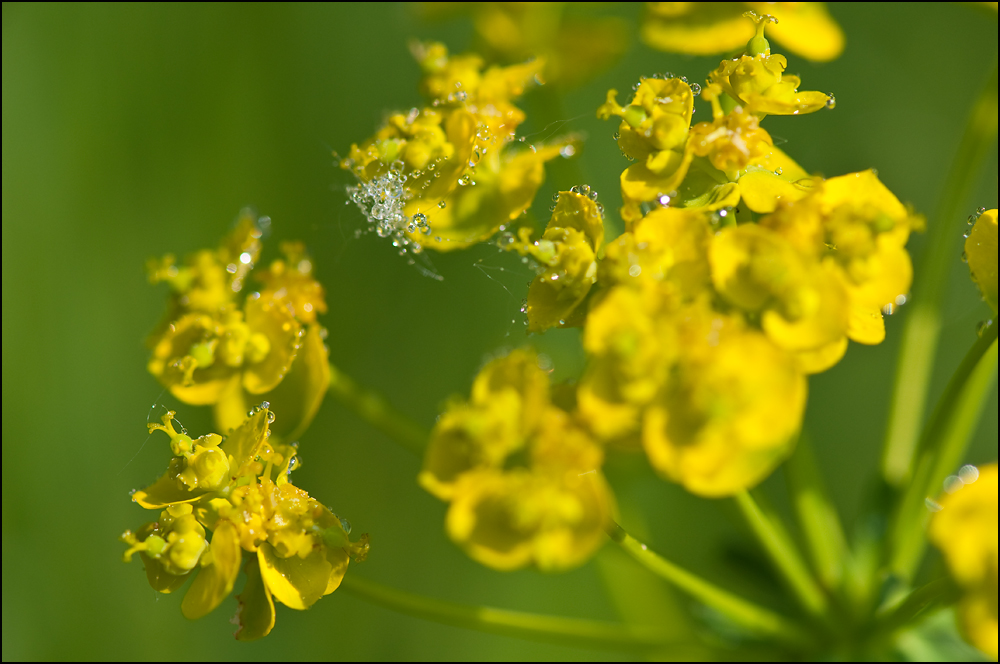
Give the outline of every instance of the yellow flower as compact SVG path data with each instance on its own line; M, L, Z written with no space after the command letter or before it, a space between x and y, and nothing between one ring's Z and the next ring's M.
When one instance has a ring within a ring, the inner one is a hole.
M966 240L964 248L964 258L968 263L973 281L977 284L984 299L996 314L998 309L998 263L997 259L998 215L997 209L980 212Z
M635 446L639 441L632 438L639 432L642 410L654 398L679 350L672 318L677 302L668 285L648 281L637 287L618 286L611 289L589 312L584 332L583 344L588 356L588 365L577 391L577 405L580 417L600 440Z
M813 185L812 179L797 163L773 145L770 135L760 127L758 117L738 105L728 113L723 113L719 99L723 89L716 83L709 83L700 95L713 105L713 122L700 123L691 128L687 147L693 156L691 167L670 204L682 207L718 210L736 207L741 201L755 213L773 212L779 201L795 201L806 195Z
M601 472L602 451L566 412L550 403L548 375L538 367L538 357L529 350L518 350L489 363L476 378L469 403L452 402L434 427L419 481L430 493L450 502L445 526L450 537L478 562L496 569L511 570L533 564L544 570L566 569L583 563L604 540L604 529L612 510L612 497Z
M662 389L644 412L642 443L652 466L666 478L679 483L693 493L710 497L727 496L762 482L790 451L801 423L806 400L807 384L793 357L770 342L763 334L747 328L741 319L713 312L703 305L693 305L677 321L678 345L682 348Z
M566 87L576 86L613 65L625 51L628 44L628 30L624 21L616 17L593 17L566 13L566 4L553 2L523 3L484 2L465 4L459 7L452 3L421 3L431 16L465 10L472 14L472 23L482 52L494 60L506 63L521 62L538 55L546 60L545 75L546 83Z
M752 16L757 23L756 36L748 42L746 52L738 57L722 61L717 69L709 74L710 81L719 84L726 93L742 105L748 112L756 114L796 115L815 112L825 107L832 107L834 102L833 96L818 92L799 92L800 77L782 74L787 66L787 60L783 55L771 54L770 47L763 35L764 27L774 17L766 16L760 17Z
M475 55L450 56L442 43L415 44L413 51L425 75L420 87L432 106L392 116L373 138L351 148L350 156L341 161L341 167L352 171L361 182L347 189L352 200L359 206L371 228L383 237L391 237L401 254L418 253L429 247L442 251L464 248L487 239L526 212L544 179L544 163L559 156L571 156L578 151L578 139L571 138L515 152L509 145L525 115L512 103L529 86L538 83L542 61L484 69L483 59Z
M530 283L525 311L527 318L529 332L540 332L555 326L564 327L581 325L584 312L583 302L596 280L597 270L596 256L604 244L603 207L596 202L597 193L591 191L588 185L557 193L558 201L541 239L531 242L528 238L531 230L522 227L519 241L510 233L501 236L499 244L503 248L517 251L523 255L529 255L538 262L539 275Z
M608 90L606 102L598 108L597 114L600 119L607 119L614 115L622 118L618 134L618 143L624 155L637 162L623 172L620 179L623 199L622 217L628 224L641 217L640 203L658 201L677 189L688 171L692 154L685 149L693 108L693 90L686 80L679 78L642 78L631 101L624 107L617 104L617 90Z
M126 562L139 552L152 588L165 593L178 589L192 572L199 571L182 603L182 611L187 618L200 618L215 609L232 590L239 571L243 549L255 555L247 565L248 582L240 598L238 639L249 640L266 635L274 625L273 596L291 608L304 609L339 586L351 556L361 560L367 553L367 535L354 544L348 538L349 526L288 480L289 473L298 465L294 447L267 442L272 415L266 406L258 409L225 439L213 433L194 440L173 427L173 411L164 416L162 425L150 425L150 429L167 432L174 455L167 472L151 486L134 494L132 499L146 509L162 509L159 519L121 537L130 547L123 556ZM210 544L205 529L213 531Z
M287 440L298 436L308 425L318 409L329 383L328 353L322 341L326 331L316 322L316 315L327 311L322 287L312 276L312 263L299 242L282 245L287 259L277 261L258 275L265 289L250 294L241 303L237 298L251 273L260 250L260 231L251 217L244 214L235 230L216 252L202 251L187 261L185 268L176 268L169 257L155 267L154 280L167 280L173 288L167 323L155 332L148 369L177 398L192 405L214 405L217 426L226 431L240 424L255 401L265 398L281 407L288 417L273 430Z
M848 294L849 299L848 338L860 343L877 344L885 338L883 310L890 312L905 301L912 281L912 264L905 248L911 229L920 227L922 219L910 213L870 170L824 180L807 199L785 206L760 221L761 225L775 230L789 239L801 253L817 257L833 265Z
M697 55L711 55L727 53L741 48L755 33L743 17L747 9L773 15L778 21L771 29L772 37L790 51L809 60L826 61L838 58L844 48L844 36L839 26L829 15L823 3L815 2L780 3L706 3L683 2L647 2L647 11L641 27L641 39L651 47L659 50Z
M958 606L959 623L966 638L986 655L996 659L998 652L998 618L997 599L998 577L998 468L995 463L977 469L972 466L964 466L957 477L959 488L945 494L940 501L941 510L933 515L929 528L929 538L942 552L952 576L963 589L964 595Z
M787 240L769 229L755 224L726 227L713 238L710 251L713 281L716 289L727 301L746 312L760 316L761 327L773 343L789 351L804 353L802 369L808 373L824 371L837 362L846 350L849 303L847 291L832 264L822 265L811 256L799 254Z

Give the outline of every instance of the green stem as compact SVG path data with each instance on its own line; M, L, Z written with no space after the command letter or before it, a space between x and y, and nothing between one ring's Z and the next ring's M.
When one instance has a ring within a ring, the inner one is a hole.
M507 636L555 643L566 646L609 649L650 650L670 645L671 641L659 630L651 627L633 626L597 621L527 613L479 606L470 606L408 593L349 574L343 578L342 587L351 593L392 610L420 618L458 627Z
M941 326L941 309L949 270L958 251L956 246L960 233L959 223L966 221L961 211L976 180L975 175L988 155L997 132L997 64L994 60L991 75L978 97L968 118L963 136L946 181L943 195L934 220L929 229L925 251L913 290L914 297L905 321L882 460L882 474L891 486L901 486L911 473Z
M902 601L883 615L876 615L876 623L872 635L872 640L888 637L901 628L912 624L919 617L937 608L942 608L955 602L960 595L960 590L949 578L940 578L913 591Z
M795 510L810 553L814 568L827 588L837 588L843 579L844 568L848 555L846 541L837 512L828 495L818 468L810 440L803 432L794 453L785 465L785 469Z
M804 608L814 615L820 616L826 612L828 604L826 596L816 583L802 559L789 535L784 529L776 514L769 510L765 511L745 490L734 496L735 501L746 521Z
M904 579L911 580L922 557L925 545L924 526L928 514L924 501L940 493L942 482L960 463L977 424L997 371L997 323L991 322L973 345L950 380L925 429L921 440L919 459L913 480L907 488L899 505L892 532L892 569Z
M331 377L329 392L343 405L362 419L387 435L410 452L422 458L428 436L426 432L408 418L397 411L380 395L373 391L360 386L351 378L331 364Z
M786 642L801 645L803 640L799 627L781 616L730 593L672 563L656 553L630 535L617 524L611 524L608 531L609 536L642 565L688 595L719 612L745 628L764 636L777 638Z

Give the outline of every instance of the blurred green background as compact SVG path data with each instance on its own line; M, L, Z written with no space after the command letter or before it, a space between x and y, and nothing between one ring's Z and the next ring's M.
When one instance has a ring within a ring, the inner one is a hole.
M406 6L344 5L3 5L3 344L3 659L414 659L626 657L475 633L396 614L339 591L302 613L281 608L271 636L250 646L231 639L234 599L197 623L180 616L180 595L160 596L147 586L140 564L122 565L118 534L148 518L127 496L162 472L170 452L162 439L146 441L146 420L169 406L195 434L211 430L209 411L175 403L146 372L144 339L165 308L165 289L146 285L145 258L214 246L242 206L251 205L274 220L264 259L275 256L279 239L304 239L313 254L331 306L325 321L332 361L428 428L448 394L465 394L486 353L532 341L554 358L557 377L578 373L581 360L573 330L527 340L518 308L530 276L512 257L486 248L431 257L443 282L423 277L375 235L353 236L363 219L344 199L345 178L330 156L369 136L387 111L418 105L418 69L406 49L409 37L443 39L456 52L472 45L468 17L428 23ZM789 55L790 72L802 74L805 88L836 93L837 110L796 118L769 118L765 126L806 169L830 176L873 167L901 200L932 216L969 107L997 52L997 15L965 6L840 4L829 8L847 34L847 51L839 60L818 66ZM444 506L415 485L418 460L329 399L302 441L304 464L295 481L372 537L372 555L348 572L416 593L474 604L609 620L620 619L599 570L622 563L610 546L584 567L566 574L496 573L473 563L443 535ZM887 322L888 341L876 348L853 346L838 367L812 379L807 421L829 484L850 531L856 524L878 463L904 308ZM697 499L656 478L641 459L613 459L607 469L622 506L624 524L674 560L771 606L782 604L765 575L746 581L743 568L758 569L756 547L726 503ZM667 71L700 81L719 60L655 53L636 42L619 64L564 98L565 130L589 134L579 166L610 212L621 204L616 180L625 163L611 137L616 127L593 117L609 86L627 91L638 76ZM932 394L935 399L988 313L967 276L956 249ZM988 462L997 458L997 399L995 386L967 462ZM965 208L997 206L996 144ZM538 216L546 219L551 192L577 184L557 165L535 203ZM783 489L780 472L764 488L780 503ZM605 7L629 19L634 30L638 6ZM529 119L522 132L537 141L543 127ZM923 237L909 244L919 271ZM534 92L521 103L531 116L539 102ZM965 219L952 219L956 239ZM710 117L702 104L695 120Z

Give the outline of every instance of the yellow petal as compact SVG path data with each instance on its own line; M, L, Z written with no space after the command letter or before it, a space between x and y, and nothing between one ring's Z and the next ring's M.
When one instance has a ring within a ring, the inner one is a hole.
M248 473L247 465L253 462L261 445L266 439L271 416L269 409L262 408L252 413L237 429L231 431L221 444L222 451L232 458L230 469L233 479L241 477Z
M201 569L182 601L181 611L188 619L196 619L208 614L218 606L231 592L239 571L242 555L242 551L236 526L227 520L220 520L216 526L211 543L211 563Z
M280 558L272 545L264 541L258 549L258 559L263 580L271 594L282 603L291 608L301 610L307 609L323 595L327 588L331 574L332 566L327 560L322 546L317 548L305 558L294 555L287 558Z
M810 191L812 182L808 180L809 186L802 185L789 181L781 175L777 175L774 171L754 168L739 178L738 182L740 194L744 203L753 211L759 213L769 213L774 211L781 202L793 202L801 199Z
M188 578L189 574L178 575L172 574L164 569L164 566L158 561L147 556L144 552L140 552L140 557L143 563L148 582L153 589L164 594L168 594L180 588Z
M585 195L571 191L559 192L559 198L546 228L571 228L579 230L589 239L591 247L595 252L599 251L604 243L604 229L602 215L598 208L596 201Z
M881 343L885 337L885 329L883 317L879 307L867 307L854 304L849 311L847 335L852 341L868 345L875 345Z
M146 488L135 492L132 497L134 502L147 509L161 509L170 505L190 503L195 501L209 492L203 490L188 491L177 479L178 472L183 469L184 463L182 459L177 462L153 484Z
M754 3L759 13L771 14L777 18L779 22L768 27L768 35L789 51L806 59L816 61L830 61L840 56L844 47L844 35L842 30L826 10L825 3L817 2L799 2L797 3Z
M270 408L277 416L269 429L283 441L294 441L305 431L320 408L330 383L330 370L328 352L323 340L323 327L317 324L311 324L306 329L305 337L289 372L278 386L261 397L271 404Z
M713 55L741 49L754 34L754 24L741 16L744 10L736 3L695 3L692 11L671 15L673 12L659 11L657 5L675 5L679 3L650 3L649 11L641 26L641 37L644 43L657 50L695 55Z
M346 573L350 561L350 557L347 551L343 548L331 547L325 547L325 554L327 562L330 564L331 568L326 588L322 595L328 595L335 591L340 585Z
M251 400L251 396L243 388L242 381L239 376L234 376L220 394L219 398L213 406L213 416L218 431L229 431L241 425L246 418L255 400Z
M246 323L253 332L264 334L270 342L270 350L261 362L246 365L243 375L243 387L252 394L261 394L270 390L278 385L290 369L301 343L300 325L288 307L273 300L257 297L246 302Z
M795 358L799 370L806 374L814 374L824 372L839 362L846 352L849 338L845 335L839 339L828 344L815 349L795 352Z
M998 310L998 262L997 257L998 235L998 211L994 209L985 212L978 218L964 245L965 256L968 263L972 278L979 288L984 299L996 314Z
M275 611L273 601L261 576L258 560L256 556L251 556L245 567L245 572L247 579L243 591L236 597L239 603L235 618L239 627L235 635L237 640L250 641L258 639L269 634L275 623Z

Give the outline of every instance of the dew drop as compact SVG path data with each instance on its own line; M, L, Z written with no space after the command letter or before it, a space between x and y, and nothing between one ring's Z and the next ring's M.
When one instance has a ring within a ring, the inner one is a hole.
M977 467L970 464L966 464L961 467L958 472L958 477L962 480L964 484L973 484L979 477L979 471Z

